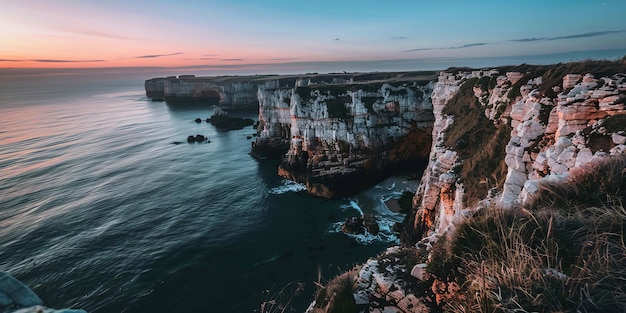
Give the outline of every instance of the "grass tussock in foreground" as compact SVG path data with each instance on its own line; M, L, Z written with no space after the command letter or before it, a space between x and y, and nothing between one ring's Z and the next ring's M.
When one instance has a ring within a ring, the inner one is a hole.
M358 272L358 268L355 268L336 277L331 280L324 286L318 284L318 290L315 296L315 302L309 313L340 313L357 312L357 306L353 294L356 287Z
M572 174L565 184L545 184L539 197L528 207L505 210L498 208L490 208L458 225L455 231L440 239L433 248L428 271L438 277L452 279L461 286L460 294L449 298L443 307L445 311L458 312L626 312L626 209L623 202L626 156L612 158L605 162Z

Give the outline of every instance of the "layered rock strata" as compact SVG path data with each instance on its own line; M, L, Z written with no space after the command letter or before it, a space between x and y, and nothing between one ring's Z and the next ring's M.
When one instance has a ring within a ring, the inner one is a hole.
M589 72L558 74L569 69L566 65L556 65L551 67L530 67L522 72L512 72L501 69L466 72L442 72L433 90L432 99L434 116L433 139L430 160L414 199L415 214L407 218L407 231L403 237L406 242L414 242L423 236L444 232L455 220L460 219L471 211L491 203L497 203L505 208L524 203L537 191L541 180L565 178L570 171L600 158L625 152L626 118L626 74L613 72L599 78ZM469 123L466 118L472 114L479 114L484 123ZM480 137L481 132L489 135L476 139L467 137Z
M442 72L433 88L432 99L434 118L431 152L428 165L413 199L414 213L407 215L402 236L403 246L390 248L377 257L369 259L360 269L354 296L358 304L372 312L421 312L440 311L449 296L459 295L460 286L454 282L433 277L426 269L433 241L454 226L454 222L470 216L472 211L494 204L504 209L516 205L527 206L541 190L542 185L563 182L612 155L626 155L626 64L622 63L595 63L581 63L547 66L524 66L491 70Z
M258 137L251 153L258 157L285 154L279 169L279 175L289 179L306 184L309 193L330 198L352 194L399 169L414 168L428 155L433 118L430 97L433 84L416 80L376 81L362 83L316 84L306 79L296 81L296 88L259 88L259 118Z
M243 76L220 76L198 77L191 75L172 76L148 79L144 84L147 97L156 100L165 100L172 104L185 104L192 103L210 105L217 105L230 108L237 108L258 107L258 88L268 89L279 88L293 88L297 82L314 85L323 84L333 84L387 79L391 77L406 76L412 77L423 76L424 72L407 72L405 73L342 73L324 74L310 73L302 75L265 75Z

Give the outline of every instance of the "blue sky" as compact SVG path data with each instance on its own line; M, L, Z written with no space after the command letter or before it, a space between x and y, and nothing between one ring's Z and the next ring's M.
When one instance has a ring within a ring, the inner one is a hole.
M397 60L401 59L483 57L539 54L591 50L626 49L626 0L584 1L418 1L379 1L363 0L359 1L321 0L312 2L275 0L263 1L240 0L236 1L70 1L3 0L3 8L0 12L0 67L38 67L173 66L190 66L206 64L255 64L295 62Z

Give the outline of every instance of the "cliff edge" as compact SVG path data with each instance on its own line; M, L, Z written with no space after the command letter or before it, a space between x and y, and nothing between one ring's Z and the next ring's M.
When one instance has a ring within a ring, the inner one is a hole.
M386 312L511 312L544 311L623 312L626 301L623 281L626 277L623 260L626 253L626 211L623 206L626 189L626 58L618 61L590 61L542 66L524 65L477 70L464 68L452 68L442 72L432 87L431 100L434 119L429 161L413 200L413 212L407 215L401 230L402 245L390 248L342 277L343 283L338 286L339 277L320 289L307 312L329 312L335 304L348 305L355 311Z
M251 153L258 158L270 156L283 158L279 168L279 175L306 185L309 193L323 197L331 198L350 195L394 173L407 170L414 171L425 166L429 150L433 119L431 101L432 83L422 75L388 74L392 77L371 80L318 83L305 78L297 80L294 88L259 88L259 119L258 136Z

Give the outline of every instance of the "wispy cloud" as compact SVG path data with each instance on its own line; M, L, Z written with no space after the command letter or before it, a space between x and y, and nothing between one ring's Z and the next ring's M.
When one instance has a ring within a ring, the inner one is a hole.
M401 51L404 52L409 52L422 51L437 50L442 48L418 48L416 49L412 49Z
M408 38L407 36L395 36L393 37L392 38L392 39L397 40L409 39Z
M482 46L490 44L491 43L472 43L463 45L459 46L455 46L442 48L420 48L405 50L401 52L413 52L420 51L441 50L451 50L468 48L478 46Z
M446 49L461 49L473 47L478 46L482 46L490 44L488 43L469 43L471 44L467 44L460 46L456 46L445 48Z
M293 60L297 60L297 58L273 58L269 60L278 61L282 61Z
M245 59L237 58L227 58L225 59L219 59L222 61L241 61Z
M509 41L520 42L548 41L584 38L601 36L609 34L619 33L626 32L623 30L611 30L609 31L603 31L575 34L563 36L551 37L536 37L516 39L509 40Z
M591 32L579 34L570 35L566 36L555 37L547 39L548 40L559 40L566 39L583 38L601 36L614 33L619 33L624 32L623 30L621 31L609 31Z
M134 58L138 59L155 58L171 56L183 54L183 52L174 52L176 53L164 54L159 54L145 55L133 57Z
M338 37L334 38L331 40L335 41L339 41L342 40Z
M542 37L536 38L538 37L531 37L533 38L530 38L514 39L508 41L519 42L528 42L541 41L546 40L549 38Z
M35 59L31 60L28 61L31 61L43 63L71 63L90 62L105 62L105 60L72 60L54 59Z
M526 42L547 41L551 41L571 39L585 38L592 37L601 36L609 34L620 33L626 32L626 30L611 30L607 31L602 31L582 33L563 36L551 37L533 37L514 39L506 40L512 42ZM455 46L442 48L420 48L405 50L401 52L415 52L419 51L442 50L448 50L463 49L473 47L489 45L496 43L494 42L481 42L477 43L472 43L459 46Z
M106 60L78 60L56 59L0 59L0 62L28 62L49 63L78 63L85 62L83 63L100 62L106 62Z
M191 61L196 60L215 60L218 58L214 57L202 57L200 58L186 58L183 60L193 60Z

